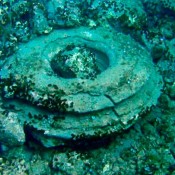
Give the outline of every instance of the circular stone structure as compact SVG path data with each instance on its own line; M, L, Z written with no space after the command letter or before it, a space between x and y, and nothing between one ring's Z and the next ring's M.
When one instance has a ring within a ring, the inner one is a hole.
M83 139L100 138L123 130L128 128L144 113L149 110L152 105L156 105L162 86L162 80L153 64L149 53L129 36L102 28L92 30L82 27L77 29L57 30L46 36L41 36L25 44L20 45L18 52L5 60L0 72L2 80L1 85L1 92L3 99L4 108L13 111L30 135L47 147L63 145L70 141L75 141ZM9 109L11 105L14 109Z

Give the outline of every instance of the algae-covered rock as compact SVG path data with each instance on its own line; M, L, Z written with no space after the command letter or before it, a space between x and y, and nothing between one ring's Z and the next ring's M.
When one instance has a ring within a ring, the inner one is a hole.
M95 30L90 30L81 26L81 28L65 30L56 30L47 36L39 37L27 43L20 46L18 52L7 59L1 71L7 73L2 75L2 81L1 86L4 102L7 106L12 105L19 109L16 113L18 119L25 124L26 129L29 130L31 135L42 143L45 147L57 146L71 140L85 139L102 137L128 128L145 112L150 109L151 106L156 104L162 87L162 81L151 60L150 56L146 50L128 36L121 33L114 33L110 30L99 28Z

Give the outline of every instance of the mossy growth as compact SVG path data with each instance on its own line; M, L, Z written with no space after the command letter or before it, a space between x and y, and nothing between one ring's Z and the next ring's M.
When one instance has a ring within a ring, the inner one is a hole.
M32 104L37 106L43 108L47 109L51 111L56 111L65 112L68 107L72 107L73 104L72 103L68 104L64 98L62 101L61 96L64 95L64 91L59 89L58 89L57 85L53 85L49 84L47 88L46 93L39 93L34 91L35 83L32 81L30 76L16 76L16 77L11 74L10 75L10 76L1 80L0 87L1 93L3 97L8 99L15 98L29 102ZM52 92L49 91L51 91L50 89L52 88Z

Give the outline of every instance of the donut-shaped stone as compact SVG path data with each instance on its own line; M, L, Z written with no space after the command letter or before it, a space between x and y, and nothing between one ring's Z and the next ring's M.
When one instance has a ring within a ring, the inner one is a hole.
M19 50L12 56L7 59L1 70L2 81L1 86L4 103L13 105L21 109L17 112L20 120L30 129L32 136L41 142L46 147L56 146L63 144L67 141L95 137L102 137L113 133L118 132L131 126L141 114L148 110L151 106L156 104L162 87L162 81L151 60L149 53L129 36L119 33L115 33L109 30L101 28L92 30L82 27L83 28L64 30L57 30L46 36L40 36L25 44L19 46Z

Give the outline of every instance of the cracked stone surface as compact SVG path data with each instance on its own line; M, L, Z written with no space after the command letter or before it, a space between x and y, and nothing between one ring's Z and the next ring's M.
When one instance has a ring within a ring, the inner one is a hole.
M50 147L65 144L69 141L76 140L102 137L128 128L145 112L150 109L152 105L156 105L162 86L162 80L155 68L147 51L141 46L128 36L121 33L114 33L109 30L101 28L93 30L82 27L77 29L57 30L46 36L41 36L25 44L19 45L19 51L5 61L1 71L3 73L1 86L3 99L6 108L10 105L14 106L18 120L25 125L26 130L30 130L31 135L45 146ZM53 68L53 59L55 64ZM60 64L65 66L56 65Z

